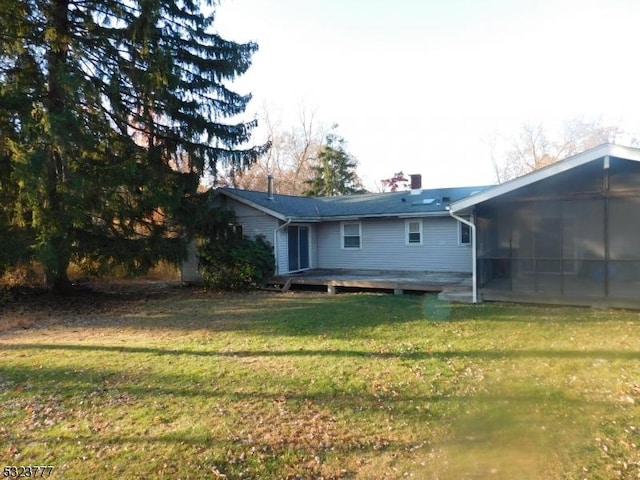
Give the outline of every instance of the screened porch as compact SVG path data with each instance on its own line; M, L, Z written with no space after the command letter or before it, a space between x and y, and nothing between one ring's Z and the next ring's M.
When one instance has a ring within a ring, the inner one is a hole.
M484 300L526 300L556 303L627 305L640 306L640 166L638 162L612 157L606 157L529 185L478 205L476 209L478 282Z

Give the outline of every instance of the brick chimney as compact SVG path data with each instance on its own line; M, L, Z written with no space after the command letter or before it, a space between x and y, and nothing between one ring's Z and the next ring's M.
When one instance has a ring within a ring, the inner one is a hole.
M411 194L413 195L417 195L421 193L422 191L422 179L421 174L411 174L410 177L410 182Z

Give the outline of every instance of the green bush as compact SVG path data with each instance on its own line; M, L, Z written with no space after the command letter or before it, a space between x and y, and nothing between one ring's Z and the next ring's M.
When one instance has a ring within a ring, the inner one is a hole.
M205 286L212 289L243 291L259 288L267 283L275 268L275 261L271 244L262 236L258 236L253 240L230 232L226 235L220 235L216 238L211 238L199 246L199 260L200 270Z

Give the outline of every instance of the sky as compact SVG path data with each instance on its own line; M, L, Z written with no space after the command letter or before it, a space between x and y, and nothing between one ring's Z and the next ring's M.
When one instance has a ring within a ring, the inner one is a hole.
M550 131L559 130L564 121L580 117L618 126L635 137L640 129L639 38L640 0L222 0L216 11L215 27L224 38L236 41L255 41L260 45L249 71L233 83L233 90L254 95L246 113L260 116L265 109L284 126L295 125L303 108L327 126L338 124L338 132L347 142L347 150L358 160L358 172L368 189L399 171L421 174L424 188L493 184L496 180L488 142L497 141L497 156L525 123L541 124Z

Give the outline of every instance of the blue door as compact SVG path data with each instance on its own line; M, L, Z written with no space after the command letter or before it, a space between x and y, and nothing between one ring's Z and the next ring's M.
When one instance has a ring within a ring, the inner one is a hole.
M309 228L302 226L288 226L288 251L289 271L295 271L309 268Z

